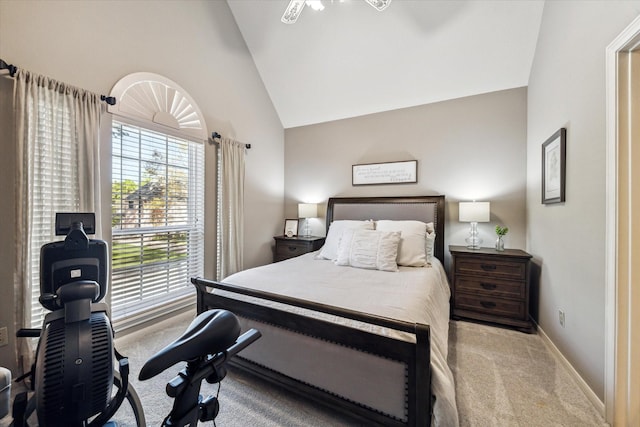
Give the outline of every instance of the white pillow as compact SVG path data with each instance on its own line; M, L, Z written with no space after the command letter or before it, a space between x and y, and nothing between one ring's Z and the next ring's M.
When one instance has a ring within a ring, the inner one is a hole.
M336 261L337 265L349 266L367 269L375 269L385 271L398 271L396 262L398 247L401 236L401 232L387 232L370 230L354 229L348 229L343 232L338 249L338 255Z
M435 245L436 233L434 232L428 232L426 235L426 258L427 264L431 264L432 259L434 255L434 249Z
M429 233L435 232L434 223L432 222L428 222L430 223L426 223L426 232Z
M319 253L318 258L332 260L336 260L338 253L338 248L339 242L344 230L349 229L360 229L373 230L374 226L373 221L341 220L336 220L331 223L328 232L325 242Z
M428 224L420 221L412 220L397 221L389 220L378 220L376 223L376 230L385 231L394 231L401 232L401 238L398 251L397 264L404 266L421 267L427 265L427 256L426 249L427 245L426 238L426 234ZM430 227L433 228L433 222Z

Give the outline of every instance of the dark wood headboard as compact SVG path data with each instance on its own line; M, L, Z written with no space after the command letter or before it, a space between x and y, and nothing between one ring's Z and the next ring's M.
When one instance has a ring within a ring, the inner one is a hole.
M417 220L425 222L433 222L436 233L434 255L444 264L444 238L445 216L445 195L437 196L378 197L337 197L328 199L326 223L327 233L332 220L366 220L370 219L375 220L385 219L390 220Z

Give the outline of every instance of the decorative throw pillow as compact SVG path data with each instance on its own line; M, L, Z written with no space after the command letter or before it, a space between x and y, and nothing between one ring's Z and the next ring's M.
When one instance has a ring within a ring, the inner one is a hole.
M344 230L349 229L358 229L373 230L374 226L373 221L341 220L337 220L332 222L329 228L325 242L319 253L318 258L323 259L336 260L338 252L338 246Z
M376 230L385 231L396 231L401 233L401 238L398 250L397 264L404 266L421 267L427 265L426 242L426 236L427 224L423 222L414 220L403 220L399 221L389 220L380 220L376 222ZM433 229L433 222L431 226Z
M430 265L433 257L434 255L434 249L435 245L436 233L435 232L431 232L426 234L426 239L425 237L426 245L425 244L426 252L426 262Z
M358 268L371 269L375 269L385 271L398 271L396 262L398 247L401 236L401 232L390 232L356 229L347 229L343 233L338 249L338 255L336 261L336 265L350 266Z

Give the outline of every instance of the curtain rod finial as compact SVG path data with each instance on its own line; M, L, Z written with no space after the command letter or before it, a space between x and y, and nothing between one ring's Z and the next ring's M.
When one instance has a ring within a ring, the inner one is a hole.
M9 75L12 77L15 77L15 73L17 72L17 67L12 64L9 64L4 61L5 60L0 59L0 69L6 69L9 71Z
M115 105L116 103L116 98L114 97L108 97L104 95L102 95L101 94L100 99L110 105Z

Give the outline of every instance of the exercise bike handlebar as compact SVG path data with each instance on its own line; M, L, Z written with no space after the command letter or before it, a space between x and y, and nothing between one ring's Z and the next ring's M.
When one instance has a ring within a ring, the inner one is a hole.
M245 348L254 342L261 337L261 333L255 329L250 329L239 337L237 341L230 347L226 351L227 359L232 357Z
M170 397L175 398L188 385L196 384L207 378L212 376L230 359L242 350L260 338L262 333L255 329L250 329L239 337L234 344L227 349L209 357L197 367L193 370L187 369L188 374L184 376L179 376L167 384L166 392ZM183 380L188 379L188 384Z

